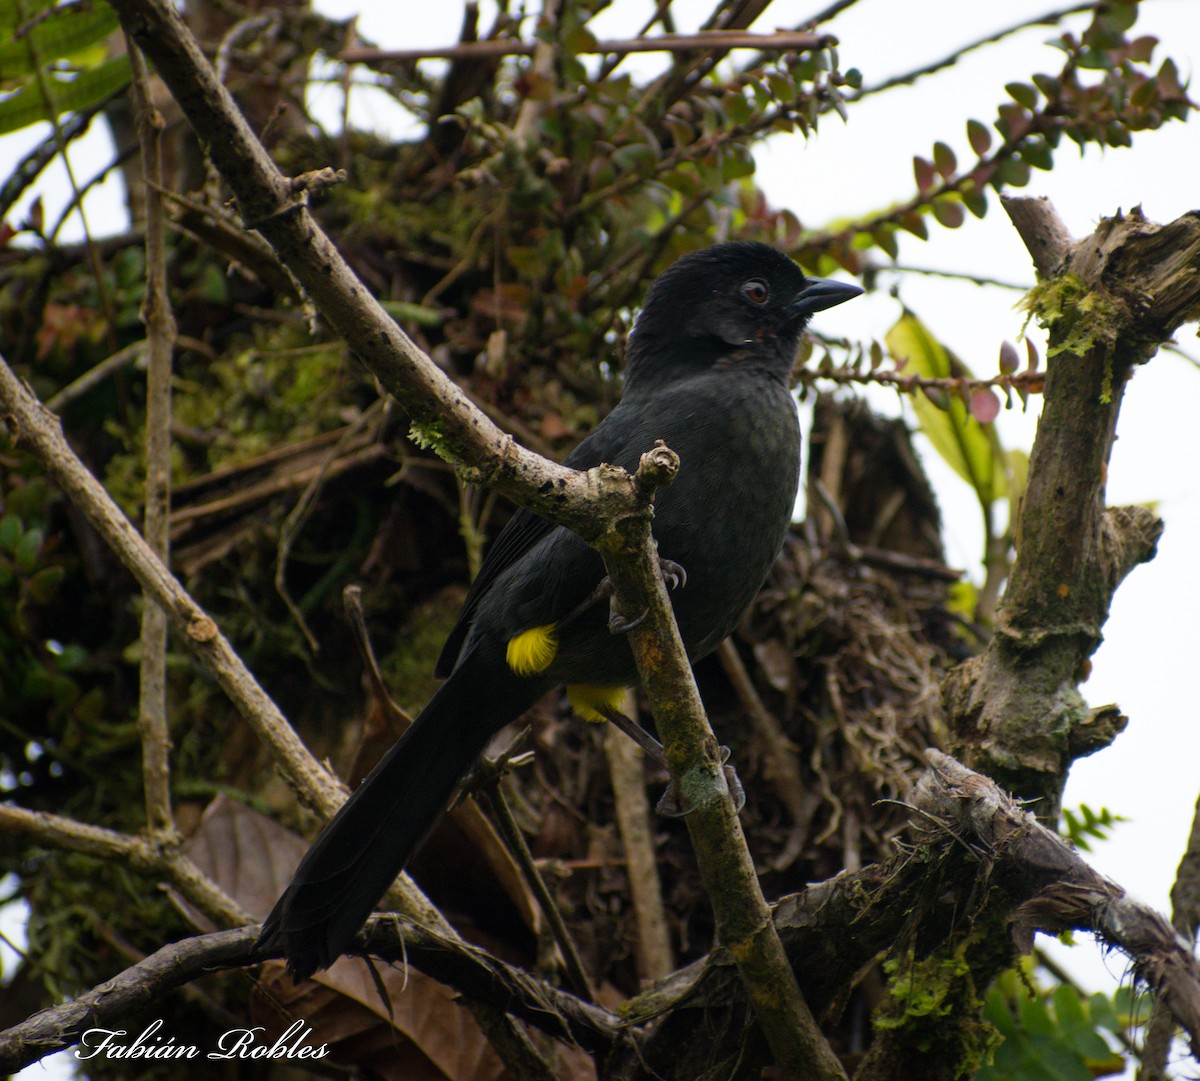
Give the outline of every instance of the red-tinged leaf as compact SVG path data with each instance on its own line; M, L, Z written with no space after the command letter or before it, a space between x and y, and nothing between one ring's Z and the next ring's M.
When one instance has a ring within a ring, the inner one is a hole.
M903 229L922 240L928 240L928 230L924 219L920 213L915 211L910 211L901 215L897 222Z
M934 167L944 180L953 176L957 168L957 161L953 150L943 142L939 141L934 143L933 152L933 161Z
M967 122L967 136L969 144L976 155L980 157L984 156L990 148L992 141L991 135L987 127L979 121L970 118Z
M1151 35L1145 35L1135 39L1128 45L1128 52L1130 60L1140 63L1148 63L1152 58L1154 50L1158 43L1158 38Z
M921 394L941 412L948 412L951 400L949 395L943 388L934 386L922 386L920 389Z
M1015 103L1006 103L998 108L999 119L996 126L1008 141L1016 140L1024 136L1028 131L1031 125L1031 116L1025 109Z
M970 410L975 419L982 424L992 423L998 415L1000 408L999 400L990 388L983 387L974 389L970 397Z
M1018 103L1031 111L1036 108L1038 97L1037 88L1029 84L1017 82L1012 82L1005 85L1006 92Z
M944 228L953 229L960 227L965 222L965 214L962 204L958 199L948 198L938 198L932 204L932 212L935 218Z
M1176 96L1182 93L1182 86L1179 79L1178 69L1173 60L1167 58L1161 66L1157 75L1157 80L1164 96Z
M935 169L933 164L920 156L914 156L913 163L914 175L919 193L924 196L933 188L935 181Z
M1001 373L1012 374L1016 372L1019 366L1019 357L1015 346L1007 340L1002 343L999 353L999 369Z
M1028 362L1027 367L1030 372L1037 371L1040 360L1038 350L1034 342L1030 338L1025 338Z

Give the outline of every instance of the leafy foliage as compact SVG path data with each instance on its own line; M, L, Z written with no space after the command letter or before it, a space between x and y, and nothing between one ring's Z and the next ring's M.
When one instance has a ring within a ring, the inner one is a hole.
M130 82L129 60L124 55L109 57L104 47L105 40L119 28L116 15L104 0L88 4L55 4L46 0L1 0L0 5L0 91L10 91L0 102L0 135L99 104Z
M1085 999L1074 987L1061 984L1046 992L1032 992L1008 979L999 981L987 994L982 1015L993 1024L1002 1038L990 1063L982 1066L975 1076L980 1081L1087 1081L1092 1078L1120 1074L1125 1068L1125 1058L1114 1050L1100 1032L1120 1032L1123 1028L1111 1001L1100 993Z

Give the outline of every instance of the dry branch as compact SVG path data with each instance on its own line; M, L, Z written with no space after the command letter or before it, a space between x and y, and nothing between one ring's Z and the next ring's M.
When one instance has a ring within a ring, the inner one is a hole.
M579 55L620 55L655 52L678 52L719 49L756 49L762 51L805 52L828 47L837 43L833 36L796 31L783 31L767 34L732 31L707 31L695 34L670 34L657 37L600 41L579 51ZM541 43L499 38L480 41L461 42L437 48L394 50L355 48L343 50L337 58L345 62L373 64L417 61L424 59L492 59L511 55L534 56Z

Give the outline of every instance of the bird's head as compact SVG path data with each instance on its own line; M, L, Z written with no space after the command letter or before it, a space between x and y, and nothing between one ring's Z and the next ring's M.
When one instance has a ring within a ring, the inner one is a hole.
M653 281L629 341L626 382L646 381L725 363L733 366L744 360L788 375L801 333L813 314L859 295L863 290L852 284L806 277L790 258L763 243L742 242L721 244L686 254Z

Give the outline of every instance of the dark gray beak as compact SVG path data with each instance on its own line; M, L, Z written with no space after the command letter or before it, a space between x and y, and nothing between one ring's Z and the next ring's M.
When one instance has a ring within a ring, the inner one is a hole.
M807 316L840 304L862 294L864 290L856 285L839 281L823 279L809 279L807 286L802 290L793 302L792 307Z

